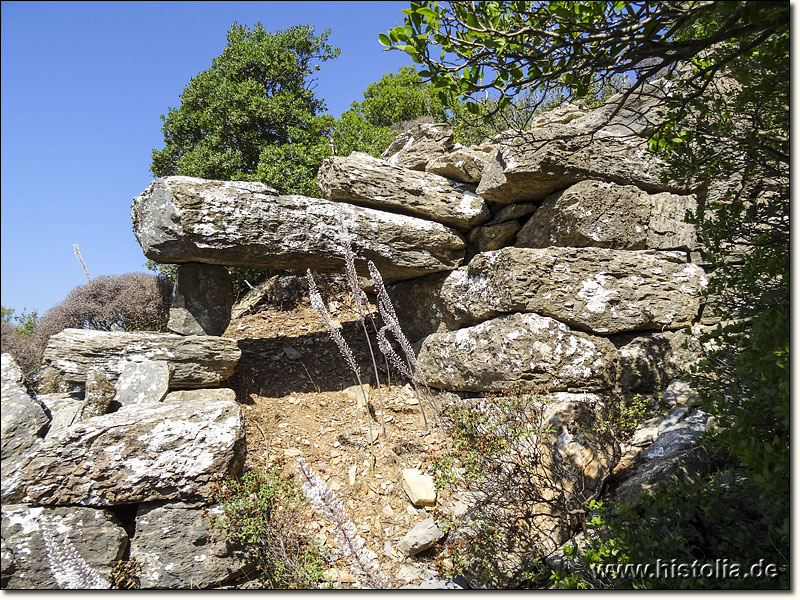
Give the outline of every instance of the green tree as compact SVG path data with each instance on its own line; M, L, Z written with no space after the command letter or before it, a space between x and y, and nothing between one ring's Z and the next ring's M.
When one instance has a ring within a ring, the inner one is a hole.
M388 73L379 80L368 85L361 102L353 101L350 109L344 112L334 125L332 131L332 141L336 155L348 155L354 151L364 152L378 157L388 146L399 131L395 126L403 122L430 115L437 121L448 121L448 114L441 102L434 93L430 85L425 83L413 67L405 66L396 73Z
M331 119L320 116L325 106L309 87L310 79L321 63L338 56L339 50L328 44L329 30L316 37L313 26L297 26L270 34L260 22L252 29L235 23L227 33L227 46L208 69L193 77L181 95L181 104L162 117L165 148L153 151L151 170L156 176L185 175L224 180L262 181L283 192L310 194L317 189L314 181L315 169L324 157L323 134Z
M477 99L490 92L496 112L505 109L518 94L528 94L540 105L559 93L567 100L590 97L594 90L621 75L632 74L630 95L658 76L671 80L665 123L651 136L651 146L670 166L668 176L700 192L699 209L689 219L697 224L712 270L707 310L713 310L723 321L706 339L715 343L692 378L702 395L705 409L718 417L721 427L713 442L724 487L705 482L681 491L681 506L699 507L702 514L673 527L673 534L701 540L687 552L747 557L758 547L779 563L788 561L789 505L789 194L789 2L731 2L431 2L410 2L404 24L379 37L385 46L407 52L420 65L444 104L453 105L460 97L472 113L486 113ZM635 518L646 528L663 522L676 500L668 490ZM749 507L732 517L702 501L712 488L727 497L720 505ZM633 561L654 550L627 538L626 553ZM707 540L725 530L724 544L715 546ZM739 516L739 528L729 526Z

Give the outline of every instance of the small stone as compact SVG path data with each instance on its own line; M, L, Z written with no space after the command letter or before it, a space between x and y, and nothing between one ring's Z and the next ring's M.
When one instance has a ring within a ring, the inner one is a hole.
M398 544L398 549L407 556L413 556L431 547L437 542L444 537L444 533L436 524L434 519L430 517L414 526L404 537Z
M354 487L356 479L357 471L358 470L356 465L354 465L349 468L348 472L349 480L349 484Z
M289 360L298 360L303 357L299 352L294 349L290 347L286 347L282 350Z
M403 469L401 472L401 483L405 492L415 506L431 506L435 505L436 499L436 491L434 481L432 476L423 474L417 469Z
M283 449L284 456L289 457L295 457L300 456L304 453L301 450L294 448Z
M382 510L382 514L387 517L391 517L395 515L394 514L392 507L389 505L385 505Z

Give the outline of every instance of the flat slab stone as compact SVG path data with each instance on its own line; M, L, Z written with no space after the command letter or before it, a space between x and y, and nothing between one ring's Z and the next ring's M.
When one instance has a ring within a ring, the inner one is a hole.
M597 137L573 127L569 123L525 132L509 133L495 140L499 145L498 155L488 162L476 192L486 200L499 203L510 203L520 201L539 201L580 181L589 179L626 185L634 185L648 192L670 192L680 194L689 192L676 184L663 183L661 177L667 164L649 152L646 139L634 136L612 137Z
M574 247L599 247L632 250L653 249L680 249L691 250L697 247L696 228L683 220L687 212L696 210L696 201L693 195L678 195L666 192L649 194L635 186L588 180L577 183L562 191L548 196L517 235L516 246L544 248L551 246Z
M206 498L211 481L218 476L234 476L238 471L244 459L244 417L231 389L176 391L177 397L167 397L163 403L147 405L147 410L136 404L124 406L116 412L92 418L69 427L56 438L48 438L22 470L21 478L29 499L41 505L105 506L158 500L201 499Z
M44 364L57 370L64 381L76 384L85 384L87 372L93 368L105 375L112 384L116 382L128 362L166 361L172 370L171 385L176 388L193 388L214 387L231 376L242 353L235 340L210 336L182 336L174 334L143 332L102 331L78 329L66 329L50 337L43 359Z
M626 331L677 329L692 324L699 314L702 299L697 295L707 284L705 273L699 266L686 262L685 253L674 251L629 251L598 248L557 248L531 249L509 247L476 255L469 264L446 275L436 275L398 284L392 288L402 326L416 333L449 330L478 323L503 313L530 312L552 317L574 328L604 335ZM424 300L424 310L416 307L415 298Z
M491 214L484 200L475 194L473 186L455 182L435 174L406 169L363 153L352 153L349 157L333 156L324 160L317 176L318 185L327 199L426 218L464 231L488 220Z
M418 356L418 363L427 384L433 387L453 391L489 391L502 392L513 388L518 384L556 391L571 388L591 390L612 389L616 383L619 354L611 342L606 339L574 331L559 321L533 313L517 313L489 320L477 325L453 332L432 334L423 341Z
M455 268L463 261L466 243L459 234L446 226L426 220L342 203L296 195L282 196L264 184L252 182L225 182L178 176L154 180L142 194L134 198L131 215L134 232L146 256L156 262L173 263L195 262L240 267L343 272L344 262L341 243L342 218L349 230L359 272L367 276L366 260L372 260L387 280L400 280Z

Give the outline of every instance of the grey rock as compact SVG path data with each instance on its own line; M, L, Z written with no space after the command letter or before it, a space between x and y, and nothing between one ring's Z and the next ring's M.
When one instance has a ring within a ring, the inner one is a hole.
M52 438L56 438L71 425L79 421L86 403L84 399L77 395L63 393L39 394L36 399L44 404L52 416L52 419L44 439Z
M445 276L422 278L393 286L393 292L401 325L418 334L447 330L474 324L503 313L524 311L546 315L579 329L601 334L628 331L674 329L687 326L698 318L701 300L696 294L708 284L703 270L694 264L686 263L685 254L677 251L626 251L598 248L558 248L534 249L509 247L476 255L469 263ZM423 310L415 306L414 298L432 308Z
M539 201L582 180L588 179L627 185L635 185L648 192L661 192L684 193L688 191L675 184L661 182L666 163L648 152L646 139L631 137L594 137L590 134L577 132L567 124L524 132L509 133L497 140L500 148L496 157L488 162L476 192L486 200L499 203L511 203L519 201Z
M693 328L689 334L684 331L667 331L636 337L620 347L620 385L623 390L646 392L659 388L663 390L671 380L687 371L700 359L701 349L696 328Z
M699 405L701 400L699 393L695 390L687 383L679 379L674 379L668 385L663 395L664 402L670 405L695 406Z
M409 531L405 535L398 544L398 549L407 556L413 556L430 548L445 536L444 532L437 525L433 517L429 518L417 524Z
M614 501L635 505L658 489L668 485L672 485L673 480L690 483L696 482L711 469L711 458L706 448L701 445L694 445L670 455L655 456L639 465L628 478L619 484L615 491Z
M664 457L671 457L688 448L697 444L708 425L709 415L699 410L686 407L678 407L672 411L659 427L658 435L652 445L647 448L643 454L644 460L651 460Z
M492 219L486 224L489 225L503 223L517 220L532 214L537 210L537 205L532 203L516 203L514 204L500 205L500 208L494 213Z
M324 160L317 177L318 186L327 199L424 218L463 230L467 230L489 219L491 215L486 203L475 194L473 186L457 183L435 174L409 170L363 153L353 153L348 157L332 156Z
M163 360L157 361L146 360L141 362L125 361L115 386L115 395L114 400L123 406L131 404L148 404L161 402L167 394L170 386L171 372L169 363Z
M244 550L233 548L222 539L207 540L209 533L216 537L213 531L208 532L209 522L203 515L203 509L184 503L144 503L139 506L136 516L136 533L131 542L130 556L141 565L139 580L142 589L158 588L165 589L202 589L221 585L244 574L254 566ZM220 507L211 507L210 513L221 513Z
M168 330L183 335L202 335L219 336L223 334L231 319L231 310L234 300L232 279L226 268L219 265L207 265L200 263L186 263L177 266L176 280L171 303Z
M85 402L78 420L84 420L96 416L107 414L110 410L111 404L116 393L114 386L109 380L102 370L95 367L91 367L86 371L85 390Z
M577 388L589 391L613 388L616 382L619 355L615 347L608 340L572 330L564 324L551 318L532 313L517 313L492 319L454 332L430 334L422 343L418 356L421 372L429 386L454 391L502 391L510 389L519 384L556 391Z
M50 421L50 416L42 404L30 396L24 386L24 379L21 370L9 353L3 353L2 358L2 393L1 397L2 405L1 430L0 428L2 482L0 486L0 495L3 503L19 501L22 497L23 491L20 475L20 469L25 463L40 447Z
M134 199L131 213L134 232L147 257L161 263L199 262L226 266L343 272L344 261L341 246L342 219L351 234L358 272L367 275L366 260L372 260L387 280L404 279L455 268L463 261L465 244L460 235L445 226L421 219L319 199L300 196L281 196L264 184L252 182L225 182L178 176L157 179L139 196Z
M452 126L446 123L420 123L410 129L396 136L390 145L383 153L381 157L392 164L412 170L424 171L428 162L433 158L444 154L452 146L454 133Z
M143 332L102 331L77 329L66 329L50 337L43 359L45 364L59 371L64 381L74 384L85 384L87 372L93 368L105 375L110 382L116 382L128 361L166 361L173 368L171 384L177 388L191 388L212 387L218 385L231 375L242 353L234 340L209 336L181 336L174 334Z
M672 83L663 79L648 83L630 92L621 92L611 97L600 107L570 121L569 125L577 130L591 132L600 140L610 136L619 137L633 135L647 137L664 122L667 112L666 103Z
M181 393L192 401L171 401L169 395L163 403L147 405L147 410L136 404L124 406L116 412L74 424L54 439L45 440L34 457L23 468L21 478L29 498L42 505L63 505L104 506L157 500L200 499L207 495L211 481L218 476L234 476L242 465L244 451L244 422L241 407L237 404L233 390L194 390Z
M436 174L447 178L465 183L476 184L480 182L486 163L496 153L496 148L492 145L459 148L430 160L425 168L427 172Z
M82 559L103 578L107 579L116 562L121 559L128 544L128 537L117 519L107 511L78 507L49 508L29 506L22 504L3 504L2 509L2 538L8 554L14 557L13 572L8 574L8 589L58 589L62 585L52 573L41 531L44 527L50 532L57 543L67 540Z
M584 107L578 104L568 103L556 107L535 117L531 122L530 129L545 128L554 125L564 125L585 116L588 112Z
M584 247L588 246L632 250L649 248L660 249L694 249L697 245L695 227L683 221L687 210L696 210L696 202L693 196L680 196L669 193L648 194L635 186L588 180L574 184L567 189L548 196L519 234L516 245L522 247L542 247L555 246Z
M484 225L471 230L468 236L468 251L469 255L473 255L492 250L496 250L513 245L519 232L521 227L518 221L506 221L501 223Z

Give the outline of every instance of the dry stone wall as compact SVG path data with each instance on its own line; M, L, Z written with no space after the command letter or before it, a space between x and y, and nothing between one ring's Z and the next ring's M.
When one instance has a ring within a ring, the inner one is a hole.
M56 587L51 573L28 559L33 547L42 555L42 533L58 523L73 532L73 544L104 577L125 549L145 567L144 587L214 587L249 569L245 556L206 545L198 503L214 477L238 474L245 449L243 413L232 391L219 387L231 375L241 353L235 342L219 337L230 320L230 280L222 266L343 272L342 232L347 229L362 276L372 259L387 281L401 325L417 345L420 374L427 385L469 397L526 385L553 393L554 456L584 478L580 493L568 493L570 503L591 497L618 462L616 441L598 438L593 446L573 432L596 430L596 409L612 394L681 387L674 380L698 358L697 334L703 308L698 294L707 284L696 232L683 218L698 202L693 192L663 179L665 165L647 152L645 135L663 116L664 89L654 84L633 98L618 97L596 112L569 105L537 118L528 132L508 132L478 147L458 146L448 125L424 122L399 136L381 159L358 153L326 160L318 176L325 199L280 194L263 184L171 177L155 180L132 203L133 230L148 259L180 265L167 334L67 330L50 338L42 376L54 393L31 395L12 359L3 354L2 418L3 587ZM632 497L659 474L699 460L694 447L674 440L696 441L709 419L694 407L678 405L667 421L638 432L625 457L632 466L644 460L642 471L627 478L624 489ZM534 524L537 551L553 551L567 539L564 516L553 515ZM526 567L530 548L508 532L508 551L497 555L511 582ZM403 545L409 555L444 535L434 523L419 540ZM113 511L135 505L133 541ZM513 523L518 510L512 502L499 511ZM643 452L651 442L659 455Z

